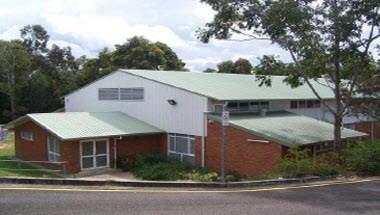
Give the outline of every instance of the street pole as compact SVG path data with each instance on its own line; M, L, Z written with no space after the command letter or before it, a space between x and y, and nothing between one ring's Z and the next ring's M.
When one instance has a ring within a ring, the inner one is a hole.
M229 116L229 112L226 111L227 103L226 101L224 105L223 104L222 119L222 134L221 151L221 181L224 182L225 182L225 149L227 141L226 140L226 126L228 126Z

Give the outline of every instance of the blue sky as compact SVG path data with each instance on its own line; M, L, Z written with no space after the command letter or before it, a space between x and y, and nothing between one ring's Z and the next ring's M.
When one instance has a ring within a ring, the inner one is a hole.
M105 47L113 49L114 45L124 43L126 39L135 35L141 35L153 41L160 41L168 44L186 63L186 67L193 71L197 72L209 67L214 67L218 62L231 59L235 60L240 57L246 58L255 64L258 58L266 54L279 55L285 62L289 59L288 54L268 41L251 41L247 42L219 41L214 40L207 44L200 43L195 36L195 31L213 18L214 12L206 5L196 0L114 0L110 1L102 0L28 0L0 0L0 39L7 40L19 37L19 29L28 24L40 24L46 28L51 36L50 45L54 43L60 46L71 46L75 56L85 55L92 58L97 55L98 51Z

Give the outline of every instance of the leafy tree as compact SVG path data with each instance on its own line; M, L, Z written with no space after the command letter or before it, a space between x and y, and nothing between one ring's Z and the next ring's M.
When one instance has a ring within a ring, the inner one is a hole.
M30 112L48 112L53 111L61 107L62 103L60 97L69 92L77 88L77 75L79 68L79 66L74 56L72 55L70 47L64 47L62 48L55 44L54 44L48 49L47 44L49 40L49 36L46 30L41 25L27 25L21 31L22 44L28 51L32 63L30 71L32 71L30 76L26 82L20 86L18 93L20 95L19 104L26 108L19 114Z
M234 73L234 65L233 61L229 60L228 61L224 61L218 64L217 65L218 73Z
M205 73L215 73L218 71L216 69L208 68L203 71Z
M19 42L15 41L0 41L0 93L5 94L8 98L10 110L10 116L13 120L15 118L18 111L17 101L18 97L16 93L18 89L28 78L29 74L30 58L26 50Z
M170 48L166 44L159 42L153 43L142 37L138 37L136 36L131 38L124 44L120 45L116 45L116 50L112 54L112 64L118 68L141 69L148 69L155 70L159 69L168 70L183 70L185 65Z
M252 74L253 68L253 67L249 61L249 60L241 58L240 58L234 62L230 60L226 61L223 61L218 64L217 65L217 69L208 68L203 72L214 72L223 73L242 74Z
M79 85L82 86L116 70L120 68L136 69L165 70L174 70L187 71L184 67L185 64L178 57L172 49L165 44L160 42L153 43L142 37L135 36L127 40L127 42L121 45L115 45L116 49L112 52L106 48L100 52L97 58L91 59L83 58L79 59L82 68L79 75L78 80Z
M79 74L78 75L78 86L82 86L95 80L114 71L118 68L117 66L113 65L112 60L112 52L111 52L106 48L103 49L103 50L99 52L98 57L93 59L88 59L84 57L81 57L81 58L77 60L78 64L82 67Z
M45 53L48 51L47 47L48 39L49 41L49 36L46 30L40 25L28 25L21 29L21 37L23 41L23 45L26 47L28 52L31 53L35 54L40 53Z
M348 109L350 102L356 93L356 87L358 83L371 78L370 62L377 49L370 50L380 37L380 28L379 2L371 0L349 0L345 1L331 0L261 0L231 0L227 1L201 0L211 6L216 12L215 18L202 29L198 30L198 37L204 42L208 42L211 38L226 39L237 33L246 36L248 40L269 40L278 45L289 53L293 61L292 69L287 71L289 76L298 78L298 82L289 82L295 87L301 84L305 84L311 88L315 95L321 102L334 116L334 150L340 150L342 120ZM333 107L327 104L315 89L311 81L322 77L326 79L322 83L333 90L336 101ZM264 81L270 77L263 76Z
M233 72L239 74L250 74L252 73L253 67L249 61L249 60L241 58L240 58L234 62L234 68Z

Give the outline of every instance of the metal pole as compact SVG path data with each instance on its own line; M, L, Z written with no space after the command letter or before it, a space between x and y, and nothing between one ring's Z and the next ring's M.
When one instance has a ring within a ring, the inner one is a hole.
M224 182L225 182L225 153L226 139L226 127L223 122L223 115L226 110L227 104L227 102L225 102L224 106L223 104L222 119L222 134L221 151L221 181Z
M66 166L66 162L61 163L63 164L63 176L66 177L67 173Z

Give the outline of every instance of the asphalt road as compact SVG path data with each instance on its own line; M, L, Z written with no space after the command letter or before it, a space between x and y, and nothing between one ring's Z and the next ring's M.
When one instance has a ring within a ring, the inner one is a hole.
M211 193L164 193L156 192L152 193L130 192L91 192L69 191L47 191L25 190L0 190L0 215L15 214L63 214L67 215L72 214L168 214L277 214L285 215L290 214L369 214L380 215L380 181L372 181L363 183L327 186L321 187L253 192Z

